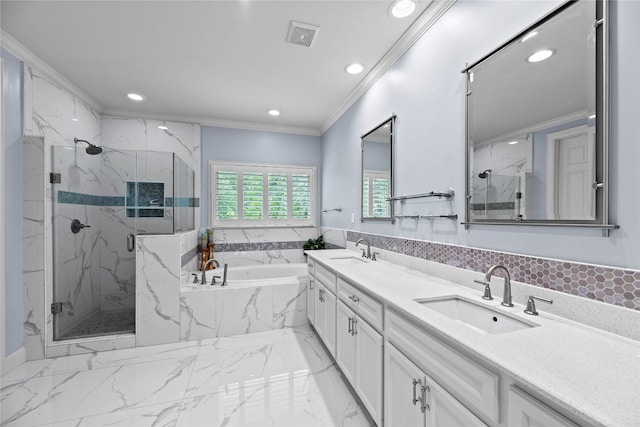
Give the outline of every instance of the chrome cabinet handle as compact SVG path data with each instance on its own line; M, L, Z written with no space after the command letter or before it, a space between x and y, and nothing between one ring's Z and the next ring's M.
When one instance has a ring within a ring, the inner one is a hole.
M354 295L347 297L355 303L358 303L359 302L359 298L357 296Z
M356 317L353 317L352 326L352 330L351 332L352 336L357 334L356 325L357 327L357 321Z
M348 317L348 332L351 333L352 333L353 328L352 323L353 319L350 317Z
M127 236L127 249L130 253L131 252L134 250L135 246L135 238L134 234L130 233Z
M309 285L309 289L312 290L314 289L313 283L315 282L312 280L310 280Z
M430 405L426 403L426 392L431 390L429 389L428 385L422 385L421 388L421 412L425 414L425 411L430 410Z
M416 389L416 385L419 383L421 383L421 381L416 379L413 379L413 399L412 401L414 406L415 406L419 399L417 397Z

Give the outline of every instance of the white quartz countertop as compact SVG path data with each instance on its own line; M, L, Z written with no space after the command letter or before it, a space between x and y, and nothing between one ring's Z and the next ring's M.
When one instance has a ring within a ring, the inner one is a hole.
M507 374L520 383L595 425L629 427L640 426L640 342L635 341L545 313L543 304L538 305L539 317L523 314L524 306L517 304L512 308L500 306L501 296L497 295L493 301L482 300L482 286L478 285L478 291L394 264L382 261L364 263L340 261L334 258L350 255L358 257L359 253L348 250L307 251L308 256L337 272L339 276L367 291L370 295L421 324L430 332L442 335L448 340L462 347L482 361ZM476 330L421 305L413 300L453 295L466 297L538 326L514 332L492 335Z

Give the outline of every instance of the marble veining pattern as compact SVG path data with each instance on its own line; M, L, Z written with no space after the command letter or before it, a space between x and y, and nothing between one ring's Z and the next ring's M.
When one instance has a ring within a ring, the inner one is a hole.
M5 426L150 426L195 426L206 425L229 426L249 425L272 426L286 425L307 426L369 426L373 425L350 392L330 356L309 327L279 330L237 337L229 337L193 342L70 356L24 363L2 377L0 422Z

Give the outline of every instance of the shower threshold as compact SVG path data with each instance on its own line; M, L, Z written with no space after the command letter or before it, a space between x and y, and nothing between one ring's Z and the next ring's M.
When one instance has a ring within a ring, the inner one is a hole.
M134 333L135 331L135 310L128 309L126 310L104 311L95 311L79 323L61 334L56 341L83 338Z

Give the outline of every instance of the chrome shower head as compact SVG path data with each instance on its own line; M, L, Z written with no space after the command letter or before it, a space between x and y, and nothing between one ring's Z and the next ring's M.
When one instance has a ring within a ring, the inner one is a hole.
M102 148L91 143L85 140L77 139L79 138L74 138L74 143L76 144L79 142L83 142L88 144L88 146L85 150L87 154L92 155L96 155L102 153Z

